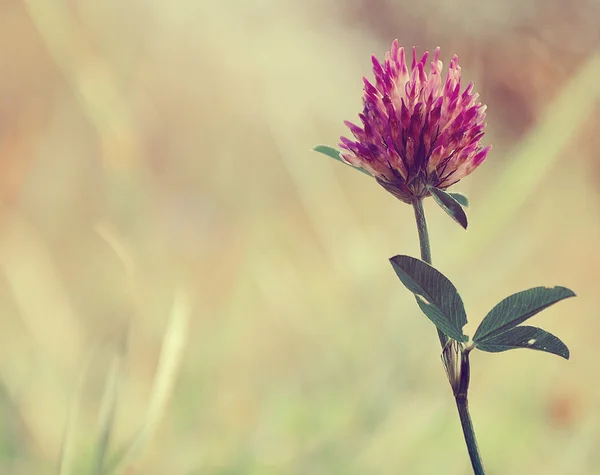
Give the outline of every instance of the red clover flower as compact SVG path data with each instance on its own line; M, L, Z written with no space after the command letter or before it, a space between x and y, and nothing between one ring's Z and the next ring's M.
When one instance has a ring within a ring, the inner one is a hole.
M408 69L404 48L400 48L396 39L382 64L372 55L375 84L363 77L364 86L363 111L359 116L363 127L345 121L356 141L341 136L342 159L351 165L369 172L387 190L402 201L409 203L429 195L428 186L444 190L468 175L485 160L491 146L483 147L480 142L484 134L486 106L477 101L478 94L474 93L472 81L461 93L461 71L456 54L451 60L445 81L441 77L442 63L439 59L439 46L435 51L429 74L425 73L428 51L418 61L414 47L412 65Z

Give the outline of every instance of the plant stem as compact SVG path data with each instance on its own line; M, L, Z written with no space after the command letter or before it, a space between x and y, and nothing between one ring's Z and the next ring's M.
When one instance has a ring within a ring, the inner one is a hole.
M432 264L431 250L430 245L429 236L426 219L423 206L423 198L413 200L413 206L418 230L421 255L421 260L429 264ZM448 339L446 335L437 328L438 335L442 348L445 348Z
M468 408L468 390L470 379L469 350L463 350L461 354L460 371L460 380L456 383L451 381L452 386L463 432L468 451L473 469L475 475L485 475L483 465L480 457L473 426ZM430 243L427 225L423 205L423 198L413 200L413 206L418 230L421 254L421 259L428 264L432 264ZM438 329L438 336L443 350L449 357L453 357L450 351L446 352L448 342L449 338Z
M470 381L470 370L469 355L472 348L462 349L461 355L460 370L460 377L458 385L454 392L456 402L463 431L464 436L471 462L475 475L483 475L485 474L477 443L473 426L468 408L468 392Z
M413 202L413 206L418 230L421 254L421 260L430 264L432 263L431 253L428 230L423 205L423 199L417 199Z
M484 470L479 453L474 431L468 407L468 402L467 398L460 398L456 397L456 402L465 439L474 472L477 475L484 475Z

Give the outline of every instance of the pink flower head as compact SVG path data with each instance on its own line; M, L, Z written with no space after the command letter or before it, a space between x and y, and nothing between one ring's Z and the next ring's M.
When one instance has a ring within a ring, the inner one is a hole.
M485 106L478 102L471 82L462 92L460 81L461 71L456 54L451 61L444 82L441 77L442 65L437 47L428 75L425 71L428 52L418 61L414 47L411 67L407 66L404 48L400 48L396 39L382 64L372 56L375 85L363 77L364 86L363 111L359 116L363 127L345 121L356 141L341 136L342 159L351 165L365 170L375 177L381 185L399 199L408 203L428 195L427 186L446 189L468 175L484 161L491 147L482 147L480 142L485 130Z

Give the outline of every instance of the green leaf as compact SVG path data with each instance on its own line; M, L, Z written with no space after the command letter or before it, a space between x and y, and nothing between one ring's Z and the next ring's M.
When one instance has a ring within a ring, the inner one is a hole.
M445 334L449 337L460 342L465 342L468 338L462 333L462 328L468 321L462 300L455 287L443 274L428 264L418 259L403 255L391 257L390 261L396 273L407 289L414 293L418 304L425 315Z
M575 293L564 287L537 287L514 294L504 299L491 310L482 321L473 338L473 342L482 343L513 328L548 307L564 299L575 296Z
M456 200L461 206L465 207L469 207L469 200L467 196L465 194L457 192L449 192L448 194Z
M497 336L486 339L484 343L477 343L476 347L483 351L496 353L518 348L527 348L546 352L558 355L568 360L570 356L569 348L558 338L545 330L536 327L528 326L518 326L507 331Z
M458 200L448 193L437 188L429 186L427 188L430 193L439 206L453 219L465 229L466 229L468 224L466 215Z
M332 147L324 145L318 145L313 148L314 151L321 153L330 157L346 165L367 175L371 177L374 176L362 168L351 165L343 160L340 155L340 151Z

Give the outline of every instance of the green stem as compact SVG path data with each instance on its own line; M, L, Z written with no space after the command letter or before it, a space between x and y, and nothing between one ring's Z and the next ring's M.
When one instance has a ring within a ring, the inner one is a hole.
M431 252L428 229L423 206L423 198L413 200L413 206L418 230L421 254L421 260L429 264L432 264ZM437 328L438 336L443 349L446 345L448 339L446 335Z
M459 414L461 425L471 462L475 475L485 475L477 444L474 430L468 408L468 401L467 396L470 379L469 350L462 352L461 361L460 380L454 389L453 387L456 402ZM421 254L421 259L428 264L432 264L430 243L427 225L423 205L423 198L413 200L413 206L418 230ZM438 336L444 353L448 342L448 337L438 329Z
M467 398L460 398L456 397L456 402L463 431L473 470L475 475L483 475L485 474L482 462L480 457L473 427L468 407L468 402Z
M431 253L428 230L423 205L423 199L417 199L413 202L413 206L418 230L421 254L421 260L430 264L432 263Z

